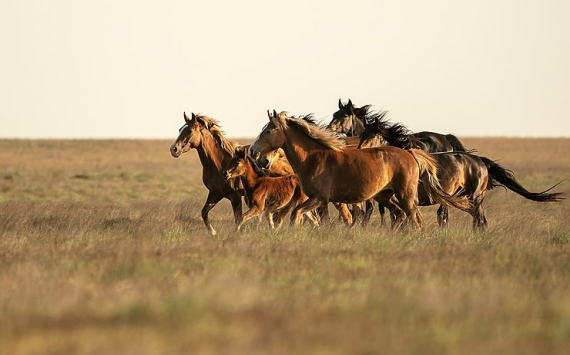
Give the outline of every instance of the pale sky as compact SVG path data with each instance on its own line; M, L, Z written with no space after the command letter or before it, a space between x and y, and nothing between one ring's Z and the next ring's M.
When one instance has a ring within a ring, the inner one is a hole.
M266 109L286 110L294 114L314 113L317 118L329 121L339 99L351 99L358 106L371 103L376 110L389 109L392 122L402 122L414 131L429 130L466 136L570 136L570 0L388 1L249 1L200 1L0 0L0 138L175 138L183 121L183 112L202 113L218 119L229 137L255 137L267 120Z

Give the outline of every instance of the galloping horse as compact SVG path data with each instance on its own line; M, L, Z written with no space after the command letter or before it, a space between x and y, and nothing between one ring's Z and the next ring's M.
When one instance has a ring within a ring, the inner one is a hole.
M242 203L243 187L233 181L226 181L221 172L227 165L233 155L238 143L229 141L225 138L217 120L201 115L192 114L191 120L184 112L185 124L180 128L178 136L170 147L171 155L176 158L192 149L196 149L203 168L202 180L209 192L206 202L201 211L201 215L205 225L211 234L215 235L216 231L209 221L209 212L221 199L226 198L231 202L235 223L239 224L242 219Z
M246 221L254 217L260 216L265 212L271 228L278 229L281 225L288 212L293 208L307 199L307 197L302 190L298 177L294 174L290 175L275 177L269 177L260 174L256 164L251 159L247 154L248 147L244 146L240 146L235 149L235 154L229 162L224 172L224 177L228 180L237 178L241 180L244 188L244 194L250 202L251 208L243 214L243 219L237 227L238 231ZM316 217L310 212L306 215L315 225L319 225Z
M559 193L545 193L556 186L556 185L545 191L538 193L529 192L517 182L513 173L487 158L477 156L468 152L441 152L432 154L438 165L438 178L443 190L450 194L459 193L459 196L467 196L473 208L468 211L473 217L473 228L484 231L487 226L487 222L482 205L486 192L496 187L501 186L508 188L526 198L534 201L545 202L554 202L562 199ZM386 144L404 149L423 148L422 143L414 136L408 133L407 129L401 124L388 125L383 119L386 114L385 110L377 117L375 121L369 124L360 136L359 148L375 146ZM439 226L445 226L448 221L448 208L442 204L437 211ZM423 191L423 187L419 186L419 206L428 206L434 204Z
M389 204L399 212L397 220L393 223L392 228L397 231L408 216L417 228L421 228L421 216L417 208L417 188L420 178L426 186L431 198L441 203L463 209L469 209L468 199L451 196L442 191L436 179L437 168L432 158L427 154L418 150L407 151L393 147L385 147L366 149L354 149L344 150L344 143L336 134L318 126L312 126L303 120L289 117L284 113L278 115L274 110L269 122L249 148L249 155L256 160L261 155L279 148L283 149L287 158L300 178L303 189L309 198L293 210L291 218L295 224L299 224L301 214L324 205L330 201L342 203L358 203L372 198Z
M264 169L272 169L270 170L279 169L284 165L291 167L286 158L282 159L283 150L281 149L276 150L277 154L268 154L258 159L256 165L258 165ZM337 203L333 203L334 207L338 210L341 221L342 220L349 225L353 225L354 220L351 212L345 204ZM350 148L357 149L359 142L359 137L342 137L345 143L345 149ZM320 221L324 223L329 221L328 212L328 207L324 205L318 209L318 214ZM291 117L303 120L307 123L314 126L319 126L315 119L313 114L307 114L305 115ZM268 116L271 117L271 113L268 111ZM279 157L279 159L275 158Z
M366 121L365 117L370 105L364 106L360 108L355 108L350 98L347 104L343 104L339 98L338 106L339 110L334 113L331 121L327 127L331 131L343 134L349 137L355 137L360 135L363 131L366 125Z
M390 124L386 121L382 120L386 114L386 110L378 113L370 110L371 105L366 105L359 108L355 107L350 99L344 106L339 98L339 110L333 114L333 118L328 127L335 132L354 136L362 133L367 125L379 119L385 124ZM418 141L416 148L420 149L428 153L452 151L467 151L457 137L451 134L441 134L433 132L424 131L416 133L407 133Z

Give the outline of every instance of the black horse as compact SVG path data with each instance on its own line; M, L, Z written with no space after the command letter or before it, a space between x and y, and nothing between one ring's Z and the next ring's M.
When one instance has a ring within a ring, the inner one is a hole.
M560 193L547 193L559 184L557 184L542 192L530 192L519 183L512 172L486 157L480 157L470 152L440 152L432 154L438 164L438 178L443 189L449 194L456 194L460 196L466 196L473 207L467 212L473 216L473 229L485 230L487 223L482 206L486 191L502 186L530 200L540 202L556 202L563 199ZM415 135L411 134L402 124L389 124L386 120L386 112L382 111L367 126L360 136L359 148L364 148L386 144L405 149L426 149L425 143ZM448 209L441 205L437 212L439 226L445 226L448 221ZM434 204L426 197L421 186L418 190L419 204L425 206ZM383 213L383 207L379 205L381 216Z
M380 119L384 124L389 124L385 119L387 111L375 112L371 110L371 105L366 105L359 108L354 106L351 100L344 104L339 98L338 107L340 109L333 114L333 118L327 127L330 130L349 136L359 136L365 129L367 125ZM466 151L466 149L456 136L449 134L443 134L426 131L415 133L408 132L417 142L415 147L430 153L437 152L460 151Z

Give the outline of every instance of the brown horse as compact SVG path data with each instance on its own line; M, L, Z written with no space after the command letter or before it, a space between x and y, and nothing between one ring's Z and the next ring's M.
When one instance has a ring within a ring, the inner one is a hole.
M257 165L264 169L269 169L279 171L286 172L289 167L292 175L294 172L287 160L282 149L275 150L276 154L267 154L259 159L256 164ZM340 220L342 220L348 225L353 225L354 220L351 212L345 204L337 203L333 203L334 207L338 210ZM345 142L345 148L357 149L359 142L359 137L341 137ZM321 223L325 223L330 221L328 214L328 208L325 204L318 209L318 215ZM291 117L300 119L311 125L318 126L318 124L315 120L313 114L306 114L308 115L296 116ZM267 111L269 117L271 117L271 113Z
M246 221L254 217L260 216L264 211L272 229L279 228L290 210L307 199L307 197L302 190L298 177L295 175L290 175L275 177L268 177L260 175L256 166L249 156L247 156L247 147L243 146L236 148L234 156L229 162L224 172L225 177L227 181L235 178L239 178L243 184L245 196L250 202L251 208L243 214L243 219L237 227L238 231ZM318 225L318 222L312 213L306 213L313 223Z
M191 120L184 112L185 124L180 128L178 137L173 143L170 148L171 155L176 158L192 149L196 149L203 168L202 180L209 192L206 202L201 211L201 215L205 225L211 234L215 235L216 231L212 226L209 220L209 212L221 199L226 198L231 202L235 223L239 224L242 219L242 203L243 187L233 181L226 181L222 175L222 171L231 159L238 144L227 140L224 135L217 120L201 115L192 114Z
M501 186L508 188L526 198L534 201L545 202L554 202L562 199L559 193L545 193L555 187L539 193L533 193L528 191L518 183L512 173L498 164L487 158L477 156L468 152L441 152L432 154L438 165L438 179L444 191L451 195L457 193L461 196L466 196L471 203L472 207L468 212L473 218L473 229L486 230L487 222L482 205L486 192L496 187ZM360 137L360 148L387 144L405 149L424 148L414 136L410 135L403 125L399 124L388 125L380 120L368 125ZM427 206L435 204L424 192L423 185L418 186L419 206ZM438 210L438 222L442 227L448 224L448 210L446 206L441 205Z
M372 198L388 203L399 212L397 221L392 226L394 230L398 229L409 216L417 228L421 228L421 216L417 208L417 183L420 179L428 188L431 198L446 205L466 209L470 206L466 199L448 195L442 191L436 179L437 168L432 158L425 153L417 150L406 151L395 147L344 150L345 144L337 135L323 128L311 125L302 120L288 117L285 113L277 114L274 110L269 122L263 129L249 149L250 156L257 158L261 155L279 148L283 149L287 158L300 178L303 189L309 198L293 210L291 217L295 224L299 223L301 214L321 206L331 201L352 204L362 202Z

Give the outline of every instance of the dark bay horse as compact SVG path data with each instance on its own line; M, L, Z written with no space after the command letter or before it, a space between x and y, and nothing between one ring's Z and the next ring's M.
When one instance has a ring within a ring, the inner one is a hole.
M345 144L336 134L324 128L312 125L300 119L288 117L285 113L277 114L274 109L269 121L249 149L249 155L255 159L262 155L281 147L300 179L303 189L309 198L293 210L291 217L295 224L299 223L301 214L332 202L356 204L373 198L388 204L398 212L398 217L392 226L394 230L398 230L408 216L417 228L421 228L421 215L417 208L417 182L421 179L427 188L431 198L446 205L464 209L470 208L467 199L449 195L442 191L436 178L437 168L433 159L427 154L418 150L407 151L394 147L385 147L366 149L352 149L344 150Z
M238 144L230 141L225 138L218 121L203 115L196 115L192 112L192 119L184 113L185 124L180 128L178 136L170 148L171 155L176 158L192 149L196 149L203 168L202 180L209 192L206 202L201 211L201 215L205 225L211 234L215 235L216 231L212 226L209 220L209 212L221 199L226 198L231 202L235 223L239 224L242 219L242 203L243 187L236 181L226 181L221 173L231 159Z
M359 108L355 107L350 99L347 104L343 104L339 98L338 106L339 110L333 113L333 117L327 128L332 131L343 134L349 137L355 137L360 135L364 129L367 121L365 120L366 114L370 106L369 105Z
M250 202L251 208L243 214L243 219L237 227L238 231L246 221L254 217L260 216L265 212L267 218L272 229L279 229L286 216L294 207L308 199L303 191L298 176L293 174L275 177L270 177L260 173L258 167L247 154L248 147L244 146L240 146L235 149L235 153L225 170L224 175L227 181L237 178L240 179L244 188L244 194ZM314 224L318 225L318 219L310 212L306 215Z
M385 120L387 111L375 112L371 110L371 105L366 105L359 108L354 106L350 99L347 104L343 104L339 98L339 110L333 114L333 118L328 127L329 129L339 133L343 133L349 136L355 136L360 135L368 124L378 120L385 124L389 126L389 122ZM417 142L416 148L431 153L435 152L458 151L466 151L466 149L457 137L451 134L441 134L433 132L423 131L415 133L407 132L407 134L411 135Z
M498 186L503 186L530 200L542 202L554 202L562 199L559 193L546 193L555 186L545 191L537 193L529 192L517 182L512 172L487 158L477 156L468 152L441 152L432 154L438 165L438 178L443 190L450 194L457 193L461 196L466 196L471 203L472 207L468 212L473 218L473 229L486 230L487 222L482 205L486 192ZM417 138L409 133L403 125L399 124L390 125L383 122L382 116L368 125L361 135L359 147L368 147L386 144L404 149L425 148ZM448 221L448 210L446 206L441 205L438 210L438 223L444 227ZM435 204L423 191L423 187L419 186L419 206L427 206Z

